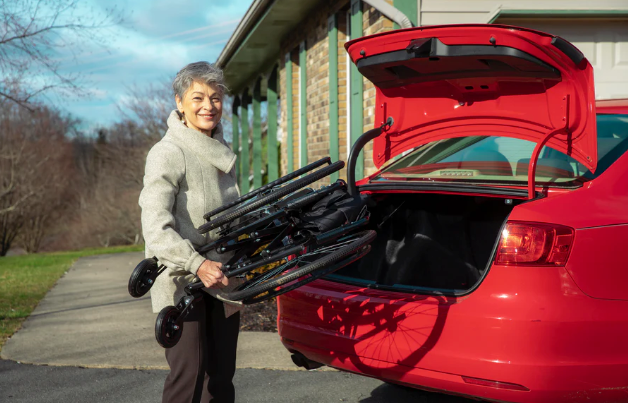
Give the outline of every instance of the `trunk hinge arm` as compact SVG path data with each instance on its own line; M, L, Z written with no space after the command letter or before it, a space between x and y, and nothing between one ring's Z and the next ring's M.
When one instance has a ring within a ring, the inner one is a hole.
M535 198L535 178L538 159L542 149L549 140L554 136L558 134L564 134L568 135L570 133L569 128L569 95L567 95L563 98L564 104L564 110L563 121L565 122L565 126L558 129L554 129L545 136L541 142L536 145L531 158L528 171L528 200L531 200Z
M351 149L347 165L347 190L349 194L354 197L357 195L355 176L355 167L359 153L366 144L381 134L382 132L390 129L394 123L394 119L392 117L388 117L387 121L379 127L370 130L364 133L356 140Z

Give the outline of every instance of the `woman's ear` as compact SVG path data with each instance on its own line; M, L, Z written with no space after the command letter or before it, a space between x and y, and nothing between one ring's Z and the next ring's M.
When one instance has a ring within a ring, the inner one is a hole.
M181 99L179 96L180 95L175 95L175 101L177 105L179 112L183 114L184 112Z

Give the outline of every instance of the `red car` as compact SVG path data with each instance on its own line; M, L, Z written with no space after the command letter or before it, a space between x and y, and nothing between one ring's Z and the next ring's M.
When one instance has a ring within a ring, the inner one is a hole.
M310 367L321 364L398 384L493 401L517 402L628 401L628 267L623 252L628 240L628 100L594 102L593 68L579 50L562 38L533 30L506 26L460 25L405 29L352 40L345 46L360 72L377 86L376 126L392 117L394 122L375 138L372 158L379 172L357 183L359 192L372 194L370 225L379 233L368 256L328 276L278 298L280 338L297 363Z

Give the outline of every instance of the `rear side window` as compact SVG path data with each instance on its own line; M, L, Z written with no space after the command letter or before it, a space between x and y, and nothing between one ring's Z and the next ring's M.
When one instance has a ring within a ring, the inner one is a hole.
M486 136L471 136L436 141L418 147L385 166L375 180L413 179L420 180L445 180L496 183L526 183L530 159L536 143L524 140L506 137ZM600 175L628 149L628 115L597 115L598 152L598 167L594 174L574 159L550 147L543 147L537 165L536 182L556 186L573 186L594 178Z

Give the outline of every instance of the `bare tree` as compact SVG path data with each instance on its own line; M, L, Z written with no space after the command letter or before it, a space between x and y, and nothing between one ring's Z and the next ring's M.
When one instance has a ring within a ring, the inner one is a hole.
M69 170L71 166L71 148L65 136L69 128L75 122L56 111L40 105L34 113L17 106L5 102L0 110L0 182L0 256L4 256L18 236L22 236L22 244L28 252L37 251L45 235L50 233L52 219L60 214L68 197L67 192L72 176Z
M18 234L22 226L19 210L32 194L30 190L25 189L22 184L29 171L26 167L29 157L27 140L19 135L15 123L18 119L17 111L5 102L0 104L0 227L0 256L5 256Z
M33 111L32 101L37 95L49 93L53 90L77 94L81 93L80 84L80 75L62 72L60 65L63 59L55 58L61 51L70 52L69 59L76 56L86 42L104 44L104 30L122 22L121 14L115 8L106 10L100 13L93 13L86 14L84 10L79 10L80 1L76 0L0 0L0 98L6 99Z
M76 175L71 186L72 191L66 190L65 203L71 202L70 208L55 210L63 213L63 217L50 217L56 228L63 228L65 236L45 240L51 233L39 234L34 229L49 227L34 219L24 220L20 232L24 234L25 225L31 225L31 238L35 244L39 235L40 242L57 249L80 248L90 246L107 246L142 242L138 200L142 185L146 155L151 146L162 137L167 128L166 120L174 105L173 97L170 93L169 82L144 88L129 87L125 103L120 105L123 120L97 130L96 136L77 133L72 139L73 153L71 158ZM27 235L20 236L21 243L27 249Z
M165 78L162 82L151 84L146 87L141 87L136 84L127 87L127 90L122 102L118 105L118 109L124 117L124 121L134 121L138 123L138 127L142 128L144 135L156 141L167 131L167 119L172 110L176 107L172 91L170 79Z
M32 194L19 209L22 223L18 238L20 245L29 253L38 252L45 239L59 229L58 222L71 211L71 205L75 195L71 189L76 175L73 165L71 144L62 136L63 126L54 127L52 122L47 122L51 127L44 127L50 136L45 138L41 138L31 144L32 156L41 162L37 170L37 174L24 184Z
M75 235L74 247L92 246L96 245L105 246L137 243L141 242L140 210L137 202L142 186L145 159L147 151L160 136L152 132L143 123L131 120L125 120L99 130L97 138L84 138L75 140L75 150L76 165L81 177L78 183L81 190L74 213L71 232Z
M135 243L141 242L140 210L137 201L142 187L142 183L146 153L155 141L156 133L150 131L156 129L147 122L149 126L139 125L135 122L127 120L116 124L107 130L107 139L106 143L98 145L97 150L99 157L102 162L102 169L95 184L95 195L97 200L91 207L99 218L95 221L101 229L100 242L104 247L113 240L118 242Z
M0 215L8 214L16 210L31 194L27 192L19 192L20 171L20 167L24 159L26 140L17 138L11 131L7 130L6 125L2 127L4 134L0 139L0 173L0 205Z

